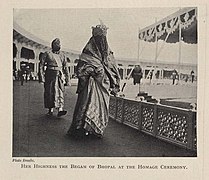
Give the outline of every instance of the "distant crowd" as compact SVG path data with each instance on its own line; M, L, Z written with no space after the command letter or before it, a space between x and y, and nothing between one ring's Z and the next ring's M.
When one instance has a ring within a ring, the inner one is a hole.
M21 81L21 85L23 85L23 83L29 81L34 81L39 79L38 74L33 72L33 70L28 66L24 66L26 67L21 67L21 69L17 70L13 70L13 80L16 80ZM180 76L176 69L174 69L171 73L171 74L163 78L166 79L171 79L173 85L178 84L178 81L181 80L185 82L185 83L189 82L193 83L197 80L197 76L195 74L193 70L189 73L191 74L183 74L182 72ZM133 78L133 81L134 85L135 85L139 83L143 77L142 68L141 69L140 65L136 65L133 69L133 70L130 77L128 78ZM150 82L151 83L154 78L157 79L159 78L157 73L154 73L154 70L150 70L150 71L147 75ZM72 74L70 78L73 79L77 79L76 74ZM127 77L126 78L127 80Z
M13 80L16 80L21 81L21 85L23 85L23 82L25 82L33 80L38 80L37 74L36 76L35 74L31 69L27 68L22 68L19 70L13 70Z
M132 71L130 77L126 77L125 79L129 79L131 76L133 79L133 85L140 84L142 78L145 77L147 78L145 79L149 79L150 84L152 83L153 79L159 79L159 71L156 73L154 69L152 70L147 71L146 69L145 73L144 71L145 75L144 77L143 74L142 67L141 69L140 65L135 65L135 66ZM171 79L172 81L172 85L177 85L180 80L186 82L186 83L189 82L193 83L197 80L197 76L195 74L193 70L189 73L191 74L185 74L181 73L179 74L177 70L173 69L175 70L168 72L170 73L165 73L165 76L164 74L163 79Z

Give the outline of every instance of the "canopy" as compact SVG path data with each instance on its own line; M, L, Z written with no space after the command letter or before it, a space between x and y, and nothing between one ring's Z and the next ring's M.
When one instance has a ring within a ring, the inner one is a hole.
M197 8L183 8L175 13L143 29L139 31L139 39L142 40L149 42L155 42L156 40L160 40L160 39L165 41L168 43L174 43L179 42L179 29L181 33L181 40L185 42L186 43L196 44L197 42Z

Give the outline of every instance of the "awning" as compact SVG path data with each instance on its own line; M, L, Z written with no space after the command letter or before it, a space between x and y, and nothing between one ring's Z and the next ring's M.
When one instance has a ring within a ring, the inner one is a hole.
M143 29L139 31L139 39L142 40L149 42L154 42L157 40L163 40L167 42L168 43L174 43L179 42L179 30L181 27L181 40L185 42L186 43L196 44L197 42L197 8L183 8L175 13Z

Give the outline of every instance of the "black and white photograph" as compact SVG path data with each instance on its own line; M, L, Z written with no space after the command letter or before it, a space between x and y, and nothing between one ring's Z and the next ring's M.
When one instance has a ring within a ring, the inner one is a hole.
M208 77L209 57L208 44L209 40L208 11L208 0L185 0L181 1L157 0L124 0L106 1L90 0L86 1L78 0L47 0L43 1L35 0L3 0L0 7L0 52L0 81L1 85L0 92L0 120L0 179L7 180L55 180L59 179L66 180L130 180L175 180L179 179L198 180L208 180L209 140L207 133L209 124L207 111L209 107L209 82Z
M199 61L198 56L198 7L186 6L188 7L155 7L133 8L50 8L46 9L20 8L13 8L13 81L12 157L146 157L176 157L193 158L197 157L198 141L197 126L198 122L197 113L198 65Z

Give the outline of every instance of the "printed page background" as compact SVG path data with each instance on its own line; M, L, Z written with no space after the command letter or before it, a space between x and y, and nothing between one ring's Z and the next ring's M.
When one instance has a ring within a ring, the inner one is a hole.
M136 180L141 179L146 180L150 180L171 179L169 180L183 179L194 180L207 179L208 173L208 159L209 139L207 134L209 126L207 113L209 98L208 91L209 93L208 69L209 65L208 42L208 35L207 10L208 4L207 0L196 1L190 0L171 2L163 0L153 1L150 0L142 1L131 0L127 1L99 1L93 0L85 2L80 0L74 1L42 1L38 0L26 1L7 1L3 0L1 3L0 13L1 11L0 25L0 43L1 50L0 57L1 62L0 65L0 80L1 84L0 93L0 110L1 114L0 119L0 171L2 179L16 179L20 180L33 179L94 179L127 179ZM182 6L197 6L198 8L199 30L198 61L198 136L198 158L33 158L38 163L49 164L54 165L74 163L86 165L97 164L122 165L143 164L153 165L154 164L187 165L188 169L186 171L172 170L156 170L158 171L146 170L142 171L136 170L94 170L88 169L84 170L58 169L21 169L18 163L12 163L12 79L12 51L12 46L13 8L93 8L118 8L155 7L179 7Z

